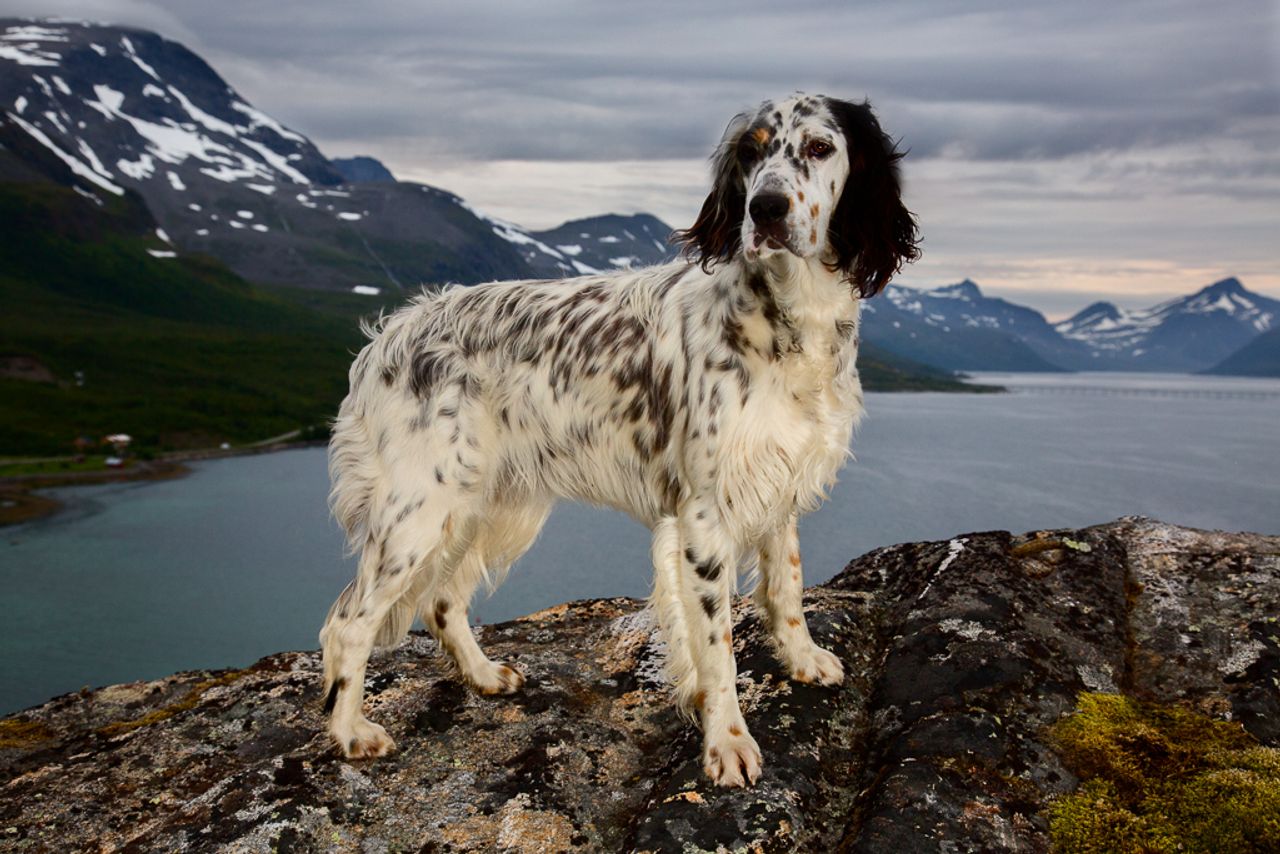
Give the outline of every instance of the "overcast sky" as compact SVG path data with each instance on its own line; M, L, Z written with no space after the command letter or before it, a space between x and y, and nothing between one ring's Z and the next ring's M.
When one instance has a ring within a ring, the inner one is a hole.
M1062 316L1099 297L1141 307L1234 274L1254 289L1280 298L1280 4L1269 0L1084 0L890 0L861 3L635 0L626 3L542 1L536 3L289 0L0 0L0 14L58 15L142 26L183 42L207 59L247 100L312 138L328 156L374 155L401 177L446 187L487 211L536 228L595 213L652 211L677 228L690 223L707 188L706 158L728 119L746 106L799 89L872 101L886 129L911 151L904 167L909 206L919 215L926 255L899 279L909 285L937 285L971 277L988 291Z

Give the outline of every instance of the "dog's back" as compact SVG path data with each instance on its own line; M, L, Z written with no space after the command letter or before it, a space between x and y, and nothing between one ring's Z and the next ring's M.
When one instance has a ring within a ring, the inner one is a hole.
M668 452L681 399L679 308L667 297L691 265L674 264L655 277L654 271L609 279L585 278L556 282L502 282L426 295L387 318L352 366L350 392L335 424L330 453L333 510L357 548L366 540L370 518L385 511L386 496L377 496L378 484L402 466L415 466L406 476L416 484L424 465L438 486L454 484L476 504L505 504L563 495L617 507L648 523L674 511L673 464Z

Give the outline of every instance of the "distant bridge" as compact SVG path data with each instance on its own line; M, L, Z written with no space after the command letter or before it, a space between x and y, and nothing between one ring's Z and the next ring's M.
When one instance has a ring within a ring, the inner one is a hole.
M1208 388L1153 388L1098 386L1054 385L1029 385L1007 384L1006 388L1012 393L1025 394L1068 395L1114 397L1140 397L1182 399L1256 400L1261 401L1280 400L1280 389Z

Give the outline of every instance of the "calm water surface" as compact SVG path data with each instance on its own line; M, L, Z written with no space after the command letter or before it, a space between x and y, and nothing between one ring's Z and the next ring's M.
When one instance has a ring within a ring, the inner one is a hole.
M1193 526L1280 533L1280 381L1159 375L985 375L977 379L1008 385L1008 395L869 394L867 416L853 445L858 460L845 469L828 505L801 522L806 580L823 581L868 549L899 542L947 537L974 530L1082 526L1136 513ZM0 624L0 714L82 687L159 677L181 669L239 667L278 650L313 648L327 608L355 571L326 508L327 478L323 449L313 449L195 464L191 476L175 481L50 490L68 509L51 519L0 530L0 567L6 618ZM647 530L618 513L562 504L535 545L495 595L477 600L475 614L483 623L503 620L573 598L648 594L650 583Z

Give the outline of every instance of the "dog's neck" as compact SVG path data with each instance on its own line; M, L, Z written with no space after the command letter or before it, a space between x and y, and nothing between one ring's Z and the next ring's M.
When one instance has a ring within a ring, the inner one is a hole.
M836 353L855 342L860 302L852 286L841 271L832 269L821 257L801 258L787 252L779 252L754 262L739 261L743 267L742 281L755 290L763 286L781 314L793 329L795 350L811 357Z

